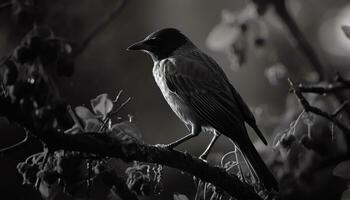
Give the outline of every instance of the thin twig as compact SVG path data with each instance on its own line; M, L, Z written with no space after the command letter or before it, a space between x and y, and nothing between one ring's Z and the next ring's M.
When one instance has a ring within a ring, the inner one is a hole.
M349 104L349 101L347 100L343 102L332 114L333 117L337 117L338 115L345 107L346 106Z
M120 105L116 110L109 113L107 115L106 119L104 119L104 120L100 128L99 127L99 132L104 131L107 123L111 117L118 113L121 109L125 107L131 100L131 97L130 97ZM116 101L118 97L119 99L119 95L122 93L120 92L117 97L116 99Z
M124 7L126 3L126 0L118 0L113 10L105 16L103 20L95 27L81 44L81 45L77 47L75 51L73 52L73 56L75 57L79 55L86 49L93 39L107 27L120 12Z
M299 28L295 21L291 16L288 11L286 5L286 0L270 0L270 2L274 7L276 12L283 21L289 30L291 34L297 43L305 57L310 61L311 65L315 71L319 74L320 80L326 80L330 78L326 76L329 74L325 72L325 67L320 60L312 46L308 41L302 32ZM347 100L347 96L344 93L340 92L335 94L336 99L340 102L343 102ZM349 118L350 116L350 108L346 108L345 111Z
M17 142L17 143L7 147L0 149L0 154L3 154L9 151L11 151L22 145L28 141L29 135L28 131L26 130L25 129L25 134L26 134L24 139L23 139L19 142Z
M300 90L291 79L288 79L289 82L293 93L294 93L303 107L306 113L307 112L311 112L318 115L323 117L334 123L337 126L346 134L344 134L349 140L347 141L350 141L350 128L349 128L346 126L332 114L326 112L316 107L310 105L308 101L305 98ZM338 110L337 108L336 113Z
M332 93L339 92L343 90L350 89L350 87L348 87L345 85L341 83L337 82L338 83L332 83L325 85L305 85L299 84L299 88L302 93L310 93L323 94L327 94Z
M131 97L130 97L125 101L114 111L110 113L110 116L112 116L116 114L122 109L131 101Z
M123 92L123 90L120 90L114 100L113 103L117 103L120 97Z
M41 163L39 168L41 169L39 170L43 170L45 167L48 161L48 159L50 155L51 152L49 150L47 146L47 145L44 144L44 152L43 150L44 157L42 163ZM35 187L38 191L40 186L41 180L41 178L39 177L38 176L36 180Z

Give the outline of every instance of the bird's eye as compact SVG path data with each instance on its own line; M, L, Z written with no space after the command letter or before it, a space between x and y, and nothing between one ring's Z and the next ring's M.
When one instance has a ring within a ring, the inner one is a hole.
M148 39L151 41L156 41L158 39L155 37L153 37Z

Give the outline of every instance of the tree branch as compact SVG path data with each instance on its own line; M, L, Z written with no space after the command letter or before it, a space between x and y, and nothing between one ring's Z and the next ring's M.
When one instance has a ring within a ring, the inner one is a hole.
M274 6L275 10L278 15L283 21L300 48L300 49L308 60L310 61L311 65L314 69L319 75L320 76L320 80L324 80L326 78L324 72L325 67L324 67L313 49L311 45L305 37L294 20L290 15L287 9L285 4L285 0L272 0L272 5Z
M320 94L335 93L346 89L350 89L346 86L340 83L330 83L326 85L317 84L319 85L307 85L299 84L298 89L299 87L300 92L305 93L313 93Z
M298 86L296 86L294 82L290 79L287 80L289 81L292 91L296 96L306 112L311 112L315 114L323 117L334 123L336 126L344 132L344 136L345 136L348 143L349 145L350 143L350 128L349 128L346 126L339 120L338 119L336 115L339 111L339 109L336 110L335 113L331 114L321 110L321 109L318 108L310 105L308 101L306 100ZM344 107L345 106L341 106L340 108Z
M29 138L29 134L27 130L25 130L26 135L25 135L24 139L23 139L20 141L14 144L4 148L0 149L0 155L7 153L7 152L16 150L17 148L21 146L27 142Z
M6 99L0 97L0 102L2 102L2 107L6 107L4 116L10 118L12 122L18 122L20 125L29 129L32 136L40 140L49 147L51 151L60 150L73 151L85 153L91 153L97 156L119 158L126 162L137 161L164 165L186 172L206 182L209 182L225 191L230 195L238 199L262 200L262 199L254 190L253 186L243 182L236 176L228 173L222 168L216 166L212 166L202 160L192 156L188 153L183 153L163 147L149 145L141 143L138 141L121 137L112 137L108 135L110 133L91 132L76 134L68 134L51 129L45 132L42 126L43 122L39 123L39 126L34 126L36 119L34 115L21 116L25 113L20 112L20 108Z
M126 0L118 0L113 10L105 16L103 20L93 29L83 41L76 49L73 53L74 58L75 57L81 54L88 46L93 39L107 27L120 12L124 7L126 3Z
M73 135L52 131L37 135L39 138L51 148L97 154L98 155L119 158L127 162L134 161L134 160L144 162L164 165L181 170L197 177L206 182L209 182L222 189L235 198L240 199L261 200L260 196L256 194L253 187L246 183L241 182L239 178L233 175L228 174L224 169L215 166L211 166L207 163L197 158L192 156L188 153L182 153L175 150L170 150L166 148L142 144L136 141L127 140L118 138L102 138L97 138L91 135L101 135L101 133L84 135L86 133Z
M340 92L344 90L346 90L350 89L350 81L346 80L338 74L337 75L333 82L325 84L306 85L299 84L298 87L299 91L303 93L310 93L323 94Z
M287 27L303 53L308 60L310 61L311 65L315 71L319 74L320 80L326 80L330 78L328 76L327 78L327 73L325 73L325 67L320 60L312 46L301 31L295 21L290 15L287 9L286 4L286 0L267 0L275 9L275 10L278 15L284 22ZM339 102L343 102L347 100L347 96L344 93L340 92L339 93L335 93L335 96ZM350 108L346 108L345 110L348 117L350 117Z

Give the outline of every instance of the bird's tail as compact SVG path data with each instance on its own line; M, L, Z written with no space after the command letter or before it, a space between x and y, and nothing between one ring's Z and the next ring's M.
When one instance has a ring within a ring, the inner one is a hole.
M273 189L276 191L280 190L279 189L277 180L274 177L262 159L252 143L247 136L247 139L243 142L238 142L237 144L242 153L245 158L249 163L253 169L255 174L256 174L265 187L269 190Z
M263 134L260 130L255 123L250 125L253 129L264 144L267 145L268 144L266 139L265 138Z

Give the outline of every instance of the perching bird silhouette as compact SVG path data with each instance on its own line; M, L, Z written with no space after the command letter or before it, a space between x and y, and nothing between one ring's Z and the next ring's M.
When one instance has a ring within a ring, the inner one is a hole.
M261 158L259 154L250 140L245 126L245 122L249 124L255 131L262 141L267 145L267 142L256 124L255 118L246 104L232 85L219 65L210 57L204 53L198 48L183 34L179 30L172 28L165 28L150 34L145 39L130 46L127 50L140 50L145 52L151 56L154 63L153 70L154 78L164 97L172 109L176 114L187 126L191 126L191 133L176 141L167 145L168 148L172 148L189 139L196 136L204 129L212 130L214 134L213 138L208 146L199 158L205 159L221 133L231 139L239 148L248 162L247 164L264 185L268 189L278 190L278 183L269 170Z

